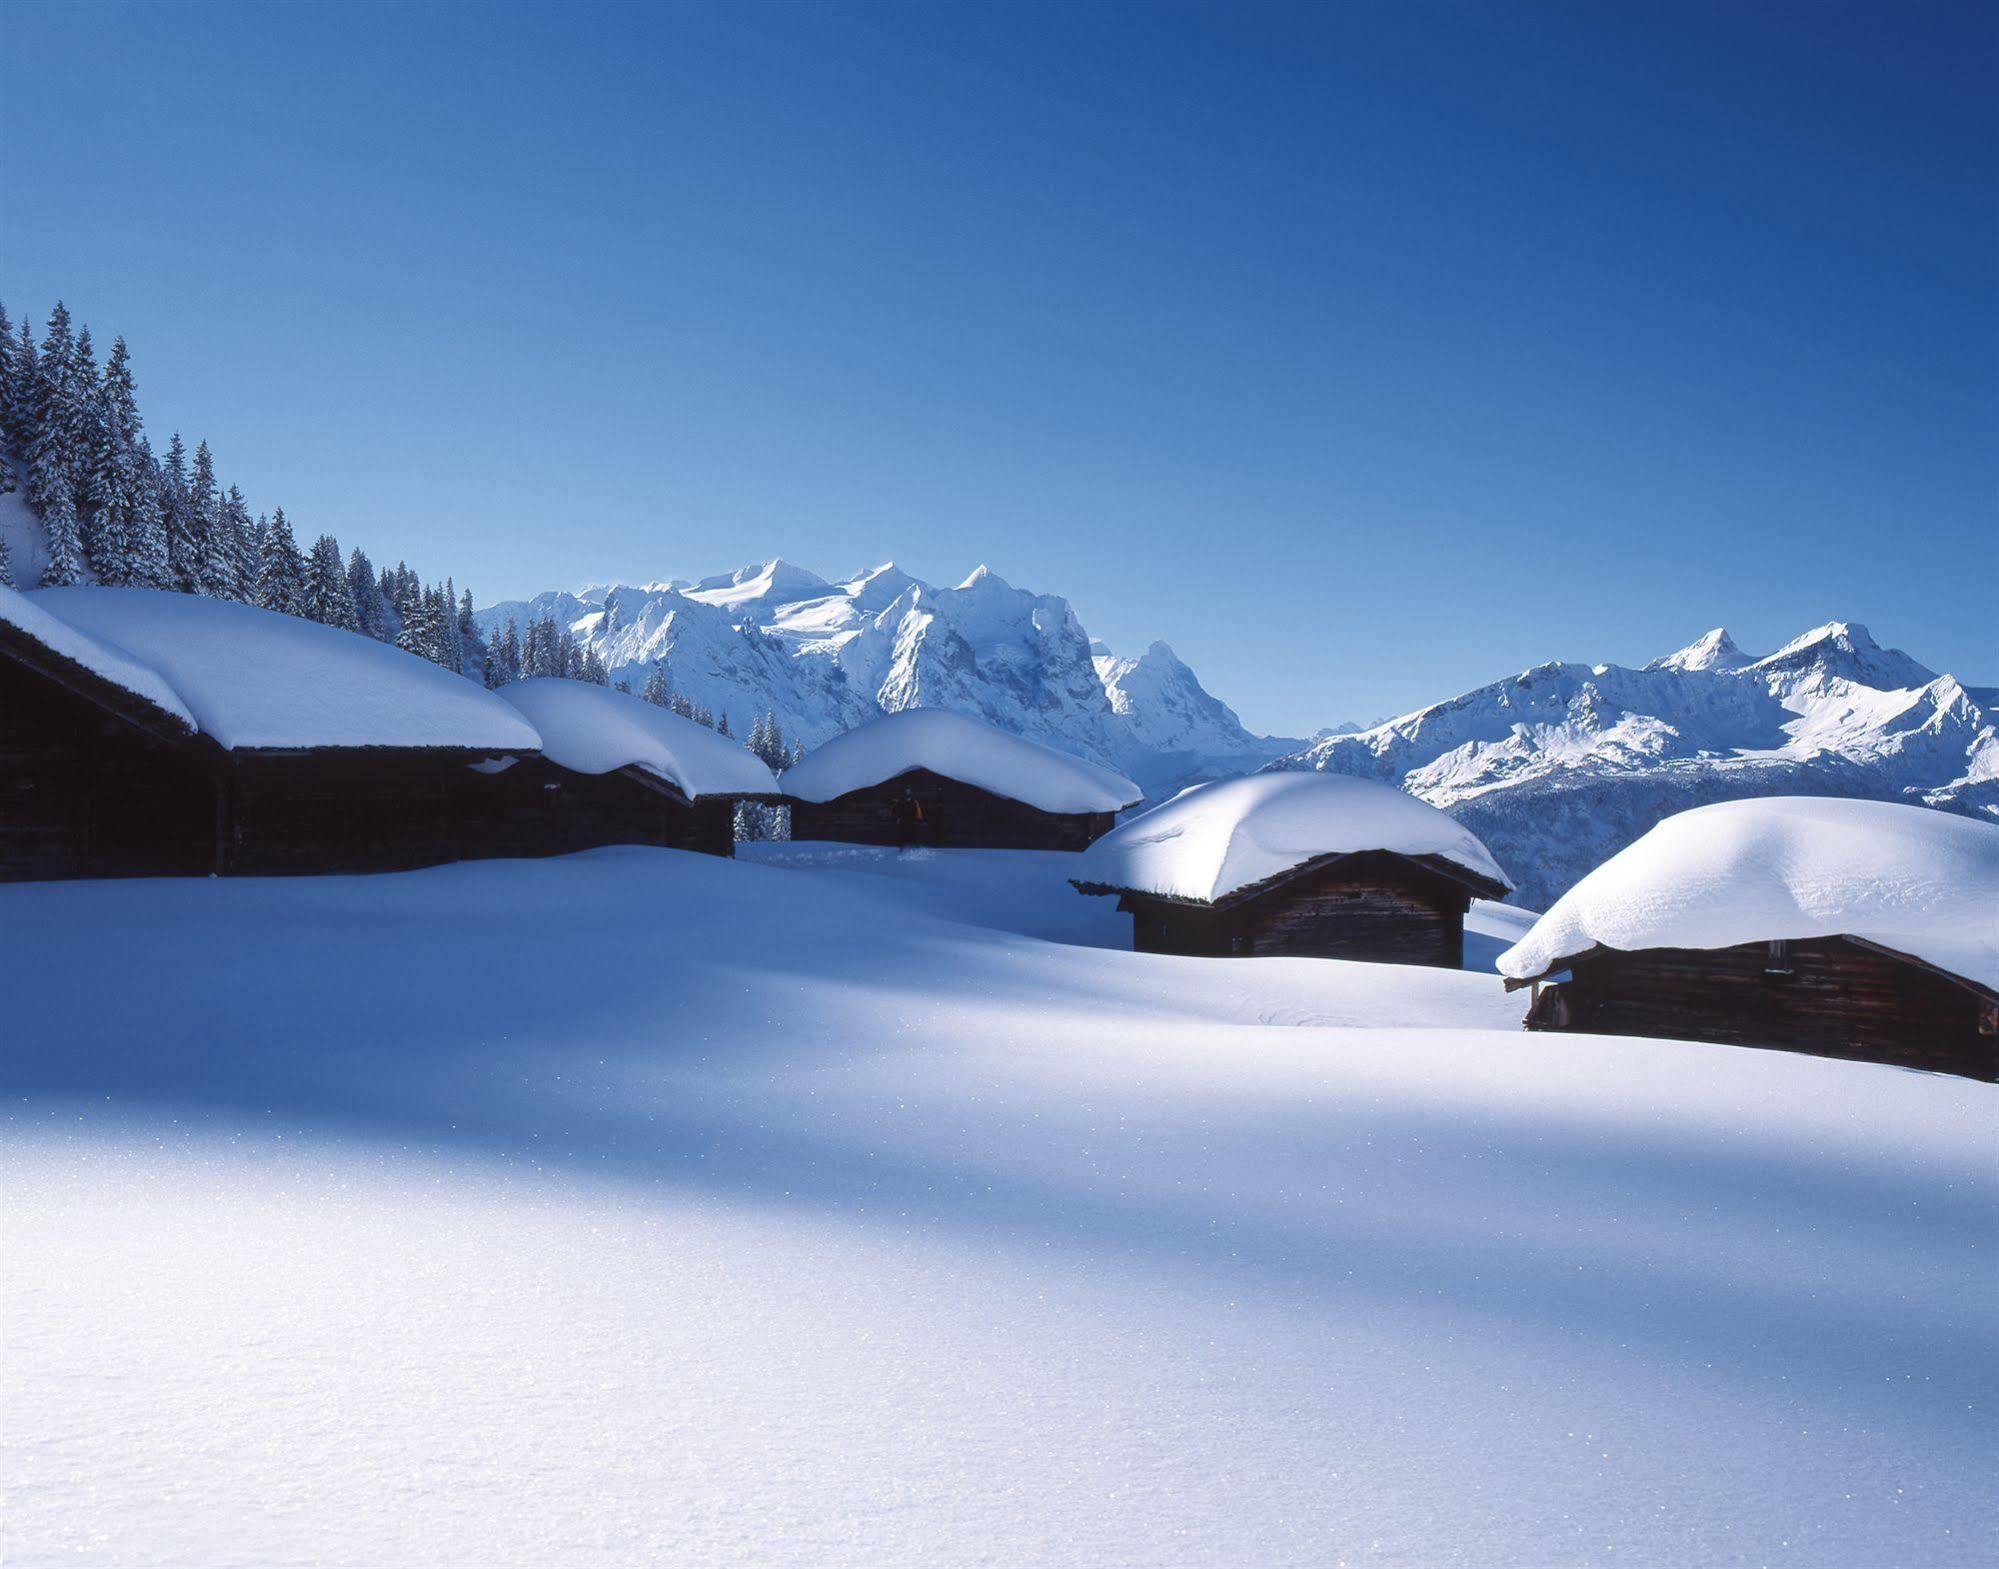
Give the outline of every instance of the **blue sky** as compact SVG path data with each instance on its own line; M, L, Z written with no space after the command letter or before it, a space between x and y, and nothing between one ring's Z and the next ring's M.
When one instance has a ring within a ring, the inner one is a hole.
M0 108L0 299L41 319L58 294L103 338L129 337L152 431L205 436L253 502L496 598L593 580L707 573L778 553L833 575L884 558L949 583L983 560L1017 584L1067 594L1091 631L1126 649L1163 635L1254 728L1292 732L1401 710L1551 657L1641 662L1725 621L1752 647L1838 616L1974 681L1999 681L1999 381L1998 10L1978 5L745 5L608 9L17 5Z

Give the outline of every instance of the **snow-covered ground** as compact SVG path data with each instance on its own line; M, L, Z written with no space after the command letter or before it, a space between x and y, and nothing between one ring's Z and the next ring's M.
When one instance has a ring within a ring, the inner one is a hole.
M1998 1345L1993 1091L1964 1081L1743 1049L1518 1032L1520 1004L1492 976L1298 960L1206 961L1122 953L1088 898L1050 903L1064 857L870 856L797 845L740 864L639 848L367 878L200 880L0 887L6 973L0 1177L4 1182L4 1555L8 1563L1594 1564L1986 1564L1999 1546L1990 1464Z

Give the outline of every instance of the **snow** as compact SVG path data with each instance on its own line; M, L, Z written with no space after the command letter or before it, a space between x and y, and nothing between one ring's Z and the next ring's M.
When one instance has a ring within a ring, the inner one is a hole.
M1012 896L947 881L1011 862L937 857L894 873L757 865L637 848L365 878L157 880L0 887L10 969L0 1097L8 1562L102 1564L1538 1564L1984 1565L1999 1535L1988 1457L1999 1361L1990 1269L1999 1201L1988 1085L1781 1053L1524 1032L1493 977L1308 960L1225 964L1054 944L981 922Z
M1210 903L1329 854L1375 851L1438 856L1478 876L1510 888L1510 882L1477 838L1441 811L1391 786L1334 774L1282 772L1197 786L1121 825L1095 843L1081 856L1077 877L1082 884Z
M227 750L305 747L428 747L536 751L540 739L517 711L475 683L376 640L279 613L210 598L145 589L59 588L28 595L31 604L157 673L181 700L199 730Z
M1851 935L1903 952L1999 990L1999 827L1915 806L1853 800L1780 797L1715 804L1672 816L1580 881L1497 963L1512 978L1535 978L1596 945L1629 950L1663 947L1710 949L1761 941Z
M167 717L193 731L196 720L176 692L158 672L116 648L84 632L17 590L0 584L0 621L34 640L49 651L83 667L109 683L147 702Z
M586 775L635 766L675 787L690 800L703 796L773 795L777 790L775 778L764 764L737 741L633 695L581 681L559 678L535 678L503 686L498 694L527 718L541 737L543 754L560 766Z
M1052 813L1111 813L1137 803L1142 794L1135 784L1103 767L1003 731L980 720L942 709L910 709L888 715L822 744L782 776L783 792L797 799L821 803L921 768Z

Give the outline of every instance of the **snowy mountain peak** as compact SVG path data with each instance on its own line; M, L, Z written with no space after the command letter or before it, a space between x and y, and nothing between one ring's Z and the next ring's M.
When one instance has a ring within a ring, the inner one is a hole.
M827 591L833 586L816 573L778 558L739 568L733 572L704 579L685 591L686 597L722 608L733 609L757 602L774 605L794 601Z
M1884 690L1901 690L1927 685L1938 675L1900 650L1883 648L1861 623L1834 621L1808 631L1757 662L1752 668L1775 675L1809 679L1838 679Z
M1647 665L1646 670L1734 670L1754 662L1751 656L1744 654L1723 627L1715 627L1688 645Z
M988 566L982 563L973 570L957 587L960 592L982 588L1003 590L1010 589L1011 585L1004 580Z

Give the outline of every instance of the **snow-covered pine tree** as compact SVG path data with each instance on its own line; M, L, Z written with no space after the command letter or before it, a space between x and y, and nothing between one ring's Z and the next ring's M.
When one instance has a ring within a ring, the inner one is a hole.
M128 473L131 490L131 510L129 526L129 578L133 586L162 589L172 586L165 525L160 502L160 471L146 438L141 434L128 454Z
M648 672L639 694L645 702L664 708L671 708L673 695L669 676L664 661L656 661Z
M85 565L80 534L68 485L56 485L41 516L48 559L42 575L42 587L69 586L83 581Z
M307 555L304 574L303 614L309 619L346 630L358 630L355 611L338 543L334 536L321 534Z
M224 528L221 495L215 479L213 460L205 439L197 443L189 478L188 500L191 523L198 544L200 567L200 591L213 597L232 599L240 596L234 551Z
M72 447L70 439L75 425L75 347L69 314L60 300L53 310L37 361L32 403L27 415L30 433L24 456L28 471L26 498L31 508L47 527L54 507L69 533L77 533L76 484L83 455ZM80 536L74 546L81 567Z
M733 739L733 733L730 727L730 723L727 709L725 707L719 714L716 725L717 733L722 736Z
M487 686L496 688L522 678L522 651L517 625L513 618L509 618L502 632L493 644L487 668Z
M12 570L10 554L5 538L0 536L0 586L11 587L15 586Z
M185 593L203 592L204 543L199 534L189 491L186 450L180 434L175 432L161 469L160 504L166 531L171 587Z
M228 554L234 583L233 598L253 603L261 565L261 547L249 514L246 501L238 487L232 484L220 504L220 548Z
M0 495L16 490L12 461L15 450L10 414L14 402L15 360L12 324L4 305L0 302Z
M17 461L26 466L35 429L37 401L39 393L39 359L29 321L25 318L19 323L11 357L11 377L7 407L0 412Z
M303 615L305 595L304 566L290 525L281 508L275 508L264 536L256 602L263 608L293 615Z
M118 587L136 582L135 549L139 488L143 482L137 448L140 426L128 347L122 336L115 339L95 400L88 485L89 503L81 532L86 556L100 582Z

